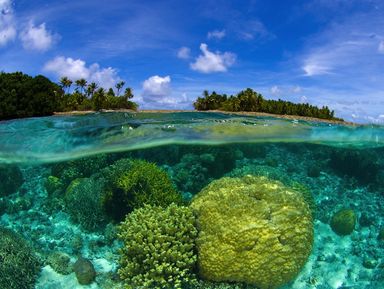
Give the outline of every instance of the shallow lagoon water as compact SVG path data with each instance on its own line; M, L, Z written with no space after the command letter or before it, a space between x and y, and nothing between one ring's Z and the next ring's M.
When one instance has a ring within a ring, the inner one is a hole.
M125 244L117 235L120 222L134 210L133 206L103 205L110 185L109 174L118 162L143 160L156 165L153 173L161 171L170 180L175 192L182 196L182 204L187 207L207 185L224 177L239 178L246 176L263 177L272 183L277 182L296 191L305 191L313 220L313 242L310 254L296 275L279 287L287 288L384 288L384 242L383 238L384 176L384 128L379 126L356 126L265 117L243 116L227 114L189 112L185 113L102 113L74 116L59 116L8 121L0 123L0 179L0 226L15 232L29 244L30 250L38 260L38 271L28 284L29 288L120 288L129 282L120 278L118 273L121 256L120 250ZM190 270L197 282L182 285L186 288L258 288L246 280L234 282L235 277L223 277L221 282L202 276L198 261ZM97 274L91 285L81 285L71 267L81 255L92 263ZM352 231L343 235L330 225L335 214L343 209L349 209L356 216ZM68 261L66 270L57 269L58 255ZM124 196L121 192L125 187L121 185L116 191L115 201ZM151 167L129 164L126 169L131 170ZM27 288L21 280L11 288ZM138 174L122 172L132 180ZM196 246L193 251L199 261L199 250ZM139 187L145 187L140 181L149 179L138 178ZM159 284L152 288L162 288Z

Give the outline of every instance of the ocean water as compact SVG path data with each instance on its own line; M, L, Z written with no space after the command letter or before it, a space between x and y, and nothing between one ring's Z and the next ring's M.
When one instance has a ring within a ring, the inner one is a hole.
M86 115L44 117L0 122L0 289L59 288L257 288L311 289L384 288L384 127L372 125L347 125L268 117L245 116L216 113L180 112L176 113L98 113Z

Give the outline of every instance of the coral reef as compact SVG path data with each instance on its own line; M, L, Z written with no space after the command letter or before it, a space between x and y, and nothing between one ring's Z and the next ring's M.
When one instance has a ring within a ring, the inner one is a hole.
M226 281L243 282L254 285L261 289L276 288L292 280L298 273L306 261L312 249L313 237L313 226L311 212L301 193L287 187L277 181L272 181L264 177L246 176L241 178L224 178L214 181L201 191L192 201L191 206L197 215L199 232L197 240L199 273L202 278L214 281Z
M15 289L30 289L34 288L35 281L40 270L40 262L33 250L21 236L8 229L0 227L0 288Z
M6 196L14 193L19 189L23 182L23 177L20 169L18 166L10 165L4 165L0 164L0 197Z
M125 283L127 288L180 288L183 284L196 281L193 274L196 262L195 247L195 239L197 235L197 230L195 227L195 218L190 208L172 204L166 208L158 207L147 205L142 208L137 209L128 215L120 227L119 238L124 242L124 246L121 250L120 268L119 273L121 278Z
M104 201L104 205L107 212L111 217L118 221L122 220L126 214L132 211L136 208L140 208L145 204L164 207L172 203L176 203L180 204L182 200L181 194L177 192L167 173L155 164L142 160L128 160L122 160L105 170L106 175L108 192Z
M380 167L377 161L378 158L376 153L371 150L360 150L362 151L344 149L342 150L336 150L332 152L330 159L329 166L333 169L338 173L342 175L347 175L353 177L361 183L368 184L376 181L376 178L380 170Z
M355 212L351 209L345 209L345 208L336 212L332 217L330 223L330 225L333 231L337 234L342 236L351 234L353 231L355 227L356 223L356 216Z
M49 176L45 182L44 185L48 195L52 195L56 192L60 192L64 189L64 185L60 179L61 178L59 178L55 176Z
M66 210L70 215L73 221L80 224L85 230L94 230L99 228L106 222L106 215L103 206L103 201L105 197L104 184L101 180L95 180L91 178L74 179L66 190L65 197L65 202Z
M94 173L99 171L107 165L107 158L105 154L101 154L96 156L78 159L54 164L51 168L52 176L58 177L65 186L69 185L71 181L77 178L89 177Z

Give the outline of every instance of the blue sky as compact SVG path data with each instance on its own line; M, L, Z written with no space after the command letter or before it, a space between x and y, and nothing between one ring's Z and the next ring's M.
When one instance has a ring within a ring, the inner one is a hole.
M135 100L139 102L141 108L192 108L192 101L206 89L229 94L251 87L270 99L280 98L296 102L304 101L317 105L327 105L336 111L337 116L361 122L384 122L384 2L379 0L296 0L285 1L275 0L207 0L203 1L179 0L138 1L112 0L107 1L91 0L66 1L20 0L0 0L0 70L8 72L19 70L32 75L44 74L54 81L65 75L75 80L82 77L108 87L121 80L134 89Z

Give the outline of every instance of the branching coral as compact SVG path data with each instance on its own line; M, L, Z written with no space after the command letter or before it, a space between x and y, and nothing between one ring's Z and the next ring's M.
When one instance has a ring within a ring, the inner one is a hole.
M96 180L89 178L85 178L81 179L74 179L68 187L65 194L65 204L67 212L68 212L73 220L81 225L85 230L93 230L98 228L105 223L106 216L103 208L104 190L104 185L102 180Z
M32 249L21 236L8 229L0 227L0 288L15 289L33 289L40 267L40 262L34 253Z
M156 165L156 164L141 160L127 160L119 160L117 163L104 171L108 183L107 188L109 191L104 203L106 210L113 218L119 221L123 219L126 214L137 208L139 208L146 204L165 207L172 203L181 203L182 199L181 195L177 192L167 173Z
M178 206L172 203L168 208L155 207L147 205L134 211L126 217L125 221L121 224L120 229L119 238L124 242L124 246L121 250L120 268L119 273L121 278L125 283L125 288L181 288L182 284L193 282L194 278L193 272L196 261L196 257L194 249L194 242L197 235L197 231L195 227L195 218L191 210L187 207Z

